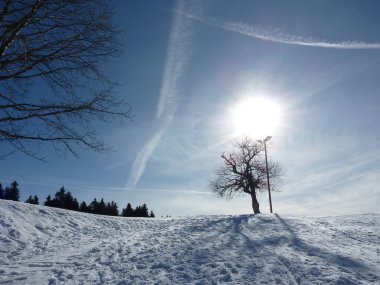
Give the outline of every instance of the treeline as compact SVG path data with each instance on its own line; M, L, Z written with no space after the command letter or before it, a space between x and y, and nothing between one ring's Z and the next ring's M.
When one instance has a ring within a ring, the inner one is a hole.
M20 192L18 186L18 184L15 180L10 186L3 189L1 182L0 185L0 199L8 200L19 201L20 197Z
M70 191L66 191L64 187L62 187L55 194L53 199L49 194L42 205L46 206L95 214L114 216L119 216L119 211L117 203L113 201L109 202L105 202L103 198L99 201L95 198L88 206L85 201L79 203L75 197L73 197ZM153 211L149 212L146 203L134 209L129 202L126 208L122 209L120 214L124 217L155 217ZM18 187L18 184L15 180L10 186L3 189L0 182L0 199L20 201L20 191ZM37 195L30 195L25 203L35 204L39 205L39 199Z

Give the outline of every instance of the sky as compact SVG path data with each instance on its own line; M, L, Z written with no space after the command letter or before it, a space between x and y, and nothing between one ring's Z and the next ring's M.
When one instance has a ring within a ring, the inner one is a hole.
M379 212L380 196L380 75L380 1L338 1L247 1L168 1L115 1L115 24L121 31L123 55L106 66L107 73L120 84L115 94L128 101L134 115L133 119L125 122L97 126L101 138L110 144L114 151L105 154L82 152L79 158L58 156L49 147L43 151L49 162L42 162L19 153L0 161L0 181L5 187L15 179L20 183L21 200L36 194L43 200L64 186L80 201L90 202L94 197L116 201L121 209L129 202L134 206L145 203L159 216L176 216L210 214L246 214L252 212L250 197L242 195L228 201L218 197L210 191L209 184L221 162L220 154L232 149L233 143L241 138L233 117L237 107L248 100L263 98L275 103L282 112L278 123L268 134L251 134L254 139L262 139L267 135L273 136L268 143L268 156L281 164L285 175L279 192L272 192L273 212L288 214L317 215L334 215ZM262 213L269 213L267 192L258 195Z

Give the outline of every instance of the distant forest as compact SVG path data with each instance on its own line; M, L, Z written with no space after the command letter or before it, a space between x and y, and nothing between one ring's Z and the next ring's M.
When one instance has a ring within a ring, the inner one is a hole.
M117 203L113 201L109 202L105 202L103 198L99 201L95 198L93 200L88 206L85 201L79 203L76 198L73 197L70 191L66 191L64 187L61 187L59 191L56 192L54 198L48 195L43 205L46 206L94 214L114 216L133 217L156 217L151 209L150 214L147 206L145 203L140 206L138 206L134 209L129 202L125 208L123 208L120 214ZM3 189L1 182L0 185L0 199L7 200L11 200L20 202L20 190L16 181L13 181L10 186ZM26 203L39 205L40 203L37 195L31 196L24 202Z

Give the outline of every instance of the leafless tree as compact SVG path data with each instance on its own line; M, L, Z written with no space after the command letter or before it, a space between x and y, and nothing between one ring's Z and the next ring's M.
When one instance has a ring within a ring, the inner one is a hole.
M128 105L114 95L115 84L103 73L103 64L120 53L120 45L118 41L118 32L111 22L112 6L108 0L1 0L0 6L0 143L10 143L14 150L37 157L31 142L44 143L51 143L55 149L77 155L77 148L83 148L98 151L107 150L107 145L98 139L92 123L96 118L106 122L116 118L130 118L130 110Z
M211 190L222 197L229 199L238 193L246 193L250 195L252 202L252 207L255 214L260 213L259 204L257 198L257 192L267 190L268 187L267 182L265 157L264 156L264 146L260 143L254 141L247 138L236 144L236 151L226 154L222 154L223 165L216 170L216 178L211 183ZM281 179L281 169L278 163L275 163L269 160L268 166L271 190L276 190L277 187Z

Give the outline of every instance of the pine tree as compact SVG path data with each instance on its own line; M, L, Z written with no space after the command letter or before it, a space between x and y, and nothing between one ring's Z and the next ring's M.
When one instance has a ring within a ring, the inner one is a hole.
M141 213L140 208L140 206L138 206L134 209L133 216L134 217L139 217L140 215L140 211Z
M57 191L53 200L52 201L51 206L53 207L60 208L64 208L66 197L66 192L64 186L62 186L59 191Z
M122 211L122 216L125 217L133 217L134 215L134 210L131 205L132 204L128 203L126 208L123 208Z
M37 195L35 195L34 198L34 204L39 205L39 199Z
M76 198L74 198L73 203L73 210L75 211L79 211L79 204Z
M149 217L154 218L155 216L152 210L151 211Z
M110 204L108 201L106 208L106 214L112 216L118 216L118 208L117 204L113 201L112 200Z
M20 192L18 186L18 184L15 180L11 185L11 187L9 188L7 187L5 192L6 196L6 199L9 200L16 201L20 201Z
M135 211L134 212L134 216L137 217L149 217L148 210L148 209L145 203L143 205L136 207Z
M146 204L144 203L141 207L141 217L149 217L148 209Z
M98 207L99 201L98 203L96 198L94 198L94 199L90 204L88 208L89 212L92 213L97 214Z
M11 191L10 187L6 187L4 191L4 199L6 200L10 200L11 195Z
M116 202L112 201L111 200L111 204L113 211L113 216L118 216L119 214L119 210Z
M84 212L88 212L89 210L87 205L85 201L84 201L80 204L79 209L79 211Z
M107 214L106 213L106 205L103 198L101 198L101 200L98 205L98 214L103 215Z
M4 190L1 183L0 184L0 199L4 199L5 197L4 198L5 195Z
M61 208L70 210L79 211L79 204L76 198L73 197L70 191L66 192L66 191L63 185L58 192L56 192L54 199L45 202L46 207L48 205L52 207ZM50 195L49 194L49 199L51 199Z
M33 196L31 194L25 202L26 203L32 204L39 205L39 200L36 194L33 198Z
M31 194L26 201L25 199L25 203L33 204L34 199L33 198Z
M50 193L47 197L45 202L44 203L45 207L46 206L52 207L52 200L50 195Z
M78 211L79 209L79 205L75 197L74 199L70 191L67 192L67 193L62 196L63 201L62 202L62 207L65 209Z

